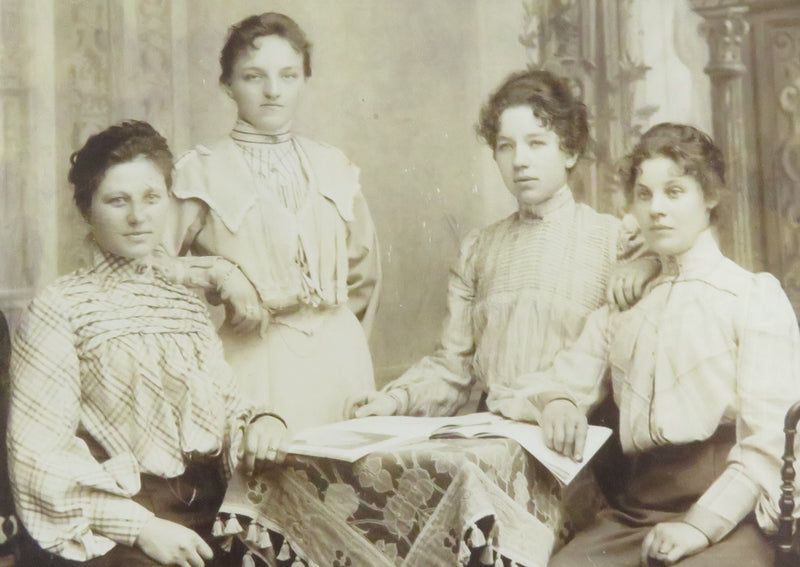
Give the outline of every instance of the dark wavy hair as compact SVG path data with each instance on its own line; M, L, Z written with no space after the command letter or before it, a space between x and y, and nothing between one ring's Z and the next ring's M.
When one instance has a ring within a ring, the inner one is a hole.
M311 45L304 32L296 22L284 14L272 12L250 16L230 27L228 33L225 44L221 52L220 59L221 73L219 79L220 83L224 85L230 84L234 66L236 59L246 50L254 47L255 40L262 36L276 35L286 39L295 50L303 56L303 70L306 78L311 77Z
M711 211L711 222L717 222L720 211L720 204L725 194L725 165L723 155L710 136L695 127L684 124L672 123L661 123L652 127L644 133L635 147L620 163L619 174L628 201L632 203L634 188L641 171L640 167L645 160L657 157L666 157L675 162L685 173L695 178L700 185L706 200L716 200L717 204Z
M589 139L588 114L585 105L575 97L566 80L543 70L528 70L510 75L504 82L490 97L481 110L476 130L490 148L495 149L499 129L500 115L509 107L528 106L545 127L550 128L559 136L561 149L567 153L580 156L585 150Z
M163 174L168 189L172 182L173 157L166 140L148 122L131 120L116 124L88 138L83 147L71 155L68 179L74 188L74 200L77 207L84 216L88 216L93 196L109 168L115 165L132 161L141 156L155 164Z

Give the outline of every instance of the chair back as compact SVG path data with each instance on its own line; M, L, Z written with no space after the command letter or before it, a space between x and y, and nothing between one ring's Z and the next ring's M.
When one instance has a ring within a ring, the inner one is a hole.
M800 402L796 402L787 412L784 425L785 443L781 473L781 495L779 503L780 512L775 563L776 567L797 567L800 563L794 542L795 524L794 517L795 499L794 495L796 471L794 465L796 459L794 450L797 425L800 420Z
M7 426L10 383L9 373L10 357L10 340L8 323L0 310L0 565L14 565L13 559L17 552L18 521L15 515L14 504L8 474L8 467L5 438Z

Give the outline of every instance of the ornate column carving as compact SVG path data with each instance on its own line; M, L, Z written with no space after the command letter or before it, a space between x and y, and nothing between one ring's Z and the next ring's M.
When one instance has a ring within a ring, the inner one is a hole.
M797 312L800 313L800 231L800 12L792 25L777 29L770 43L770 54L776 68L774 75L776 79L775 85L780 111L776 118L787 126L778 139L777 154L774 164L774 203L777 226L768 227L774 232L773 246L776 250L776 262L783 285Z
M730 221L719 228L723 247L736 262L749 269L754 269L752 222L750 218L751 208L750 183L748 177L748 147L746 139L744 75L748 71L742 56L742 44L750 29L746 17L750 8L742 6L717 7L707 8L707 2L694 2L695 10L705 18L701 28L709 43L710 55L706 71L711 79L713 105L712 110L713 132L715 140L723 152L726 164L727 184L730 195L728 206Z
M523 23L523 30L519 38L528 53L529 67L545 69L569 79L575 91L588 107L593 138L597 138L595 132L597 128L595 110L597 105L595 97L597 90L595 83L597 67L596 54L597 43L596 34L596 7L594 2L588 3L571 0L524 0L525 17ZM594 143L588 150L589 163L580 163L570 181L578 198L597 208L601 199L598 190L598 171Z
M594 3L575 0L524 0L525 16L520 42L527 48L531 67L547 69L555 73L569 78L589 110L592 136L589 152L590 163L580 166L572 185L581 199L601 210L619 212L625 203L614 177L615 163L626 151L630 143L639 134L634 120L652 109L635 109L633 101L635 82L644 78L648 68L634 60L625 41L629 16L630 0L598 0Z

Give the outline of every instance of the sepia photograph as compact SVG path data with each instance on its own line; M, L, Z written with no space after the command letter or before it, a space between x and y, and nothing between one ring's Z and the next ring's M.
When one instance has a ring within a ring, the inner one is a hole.
M206 567L643 567L800 567L800 486L795 467L800 391L800 0L0 0L0 438L0 567ZM437 430L481 425L480 434L440 435Z

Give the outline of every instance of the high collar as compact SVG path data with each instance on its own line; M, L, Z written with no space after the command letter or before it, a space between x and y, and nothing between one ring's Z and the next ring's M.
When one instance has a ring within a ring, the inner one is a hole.
M250 124L239 118L230 134L231 138L237 142L248 144L278 144L286 142L292 139L292 135L291 131L278 134L268 134L260 131Z
M153 272L153 259L149 257L138 259L133 259L122 257L101 249L97 244L92 241L90 245L91 247L91 272L106 277L112 277L120 279L129 279L140 278L143 276L151 276Z
M700 233L692 247L681 254L673 256L661 256L662 270L662 276L673 278L679 277L683 279L696 277L711 271L724 256L720 250L710 228Z
M549 199L533 207L518 210L517 215L518 219L524 221L536 221L545 219L553 215L574 205L574 197L568 185L565 185L554 193Z

